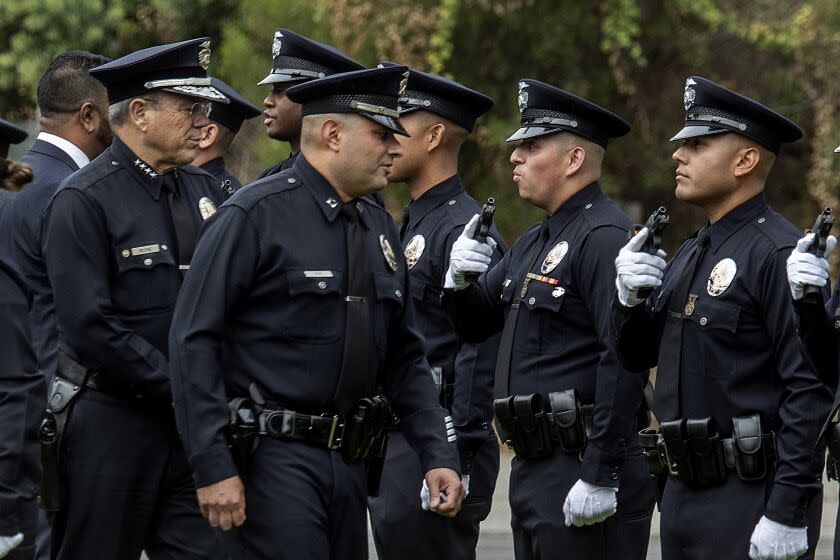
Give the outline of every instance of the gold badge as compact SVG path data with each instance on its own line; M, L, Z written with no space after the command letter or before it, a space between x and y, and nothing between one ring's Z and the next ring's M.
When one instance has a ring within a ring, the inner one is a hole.
M737 266L734 260L730 258L725 258L716 264L711 273L707 285L707 291L709 295L716 297L720 295L729 287L737 272Z
M684 310L684 314L686 317L690 316L694 313L697 300L699 299L699 296L695 294L689 294L688 300L685 306Z
M392 247L389 241L385 237L384 235L380 235L379 238L380 246L384 257L388 265L393 271L397 271L397 261Z
M204 221L211 216L216 212L216 207L214 203L207 197L203 197L199 200L198 207L201 215Z
M201 67L205 70L208 68L210 60L211 49L210 48L210 40L201 43L200 45L201 49L198 56L198 62Z
M404 253L407 263L408 269L411 270L421 257L425 248L425 240L423 236L418 234L413 237L409 242L404 251Z
M398 96L401 97L403 96L407 87L409 76L409 71L407 71L403 73L403 77L400 83L399 88Z
M541 266L541 270L542 274L547 274L554 270L568 252L568 244L566 241L562 241L552 248L547 255Z

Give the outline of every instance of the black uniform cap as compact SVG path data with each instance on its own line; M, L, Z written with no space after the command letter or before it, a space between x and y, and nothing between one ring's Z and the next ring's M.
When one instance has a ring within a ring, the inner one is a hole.
M630 131L630 125L620 117L605 109L587 100L555 87L533 79L521 79L519 83L518 105L521 113L521 127L506 141L511 142L559 132L566 131L588 139L606 148L609 139L624 136Z
M137 51L90 70L90 74L98 80L106 87L111 104L141 96L150 91L158 89L175 93L224 103L228 102L227 98L220 92L211 86L211 81L206 72L210 58L210 39L205 37L175 43L156 46Z
M410 73L407 88L403 96L399 100L399 111L401 115L418 110L429 111L447 119L471 132L474 128L476 120L491 109L495 102L489 97L452 80L436 75L410 69ZM398 66L394 62L386 61L381 61L378 66L383 67Z
M258 85L288 82L299 82L322 78L334 74L364 69L365 67L334 47L305 37L283 28L275 30L272 46L272 55L273 61L271 71Z
M330 113L356 113L369 118L381 124L398 134L409 136L399 122L399 99L405 92L409 74L408 68L403 66L368 69L338 74L294 86L285 91L291 101L302 104L302 116Z
M211 77L211 86L220 92L229 99L229 103L214 103L209 118L214 121L224 126L236 134L244 121L259 116L262 112L260 109L251 103L228 84L217 78Z
M0 118L0 157L4 158L8 156L10 145L18 144L24 141L28 135L26 130L15 125L10 122Z
M686 80L684 94L684 104L686 115L684 127L671 140L677 140L729 132L735 132L756 141L776 154L783 143L797 141L803 137L803 132L795 123L758 102L732 91L705 78L697 76L691 76Z

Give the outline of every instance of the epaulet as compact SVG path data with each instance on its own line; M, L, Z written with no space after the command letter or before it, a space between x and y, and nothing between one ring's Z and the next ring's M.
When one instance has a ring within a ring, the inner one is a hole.
M77 190L84 191L94 186L101 180L115 173L119 172L122 168L116 160L109 157L101 157L107 154L102 154L102 156L96 158L81 169L70 175L61 183L60 188L72 188Z
M481 214L481 205L465 191L453 197L444 203L445 208L450 220L454 226L462 226L467 224L474 214Z
M770 241L776 249L792 248L803 235L803 233L781 215L769 207L765 212L752 220L750 227L759 232L762 236Z
M257 202L269 196L290 191L298 188L303 185L302 181L291 173L291 169L283 171L257 180L239 189L229 198L225 201L223 205L233 205L238 206L247 211L251 209Z
M193 175L201 175L208 176L211 178L215 179L214 176L205 170L193 165L188 165L178 168L179 172L181 172Z
M604 197L587 204L582 211L582 215L589 225L591 229L607 226L613 226L618 227L626 231L632 226L632 221L626 214L614 201L607 197Z

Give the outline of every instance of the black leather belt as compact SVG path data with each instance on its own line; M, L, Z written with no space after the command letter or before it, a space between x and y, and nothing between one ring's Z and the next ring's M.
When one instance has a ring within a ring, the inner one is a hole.
M279 439L307 442L333 450L339 449L341 444L345 425L343 418L338 415L308 415L285 409L275 410L266 409L262 411L259 417L260 434Z

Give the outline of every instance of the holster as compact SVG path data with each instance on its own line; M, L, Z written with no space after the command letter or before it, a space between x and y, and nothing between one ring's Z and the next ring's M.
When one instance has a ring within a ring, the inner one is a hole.
M826 466L826 472L829 480L840 480L840 424L833 422L830 425L826 435L826 440L828 451L828 456Z
M367 460L369 465L371 459L383 454L386 448L389 429L394 424L394 416L388 401L384 396L377 395L360 399L351 410L345 419L343 432L339 450L345 461L349 463L358 463Z
M48 391L47 408L39 430L39 436L41 447L42 476L39 495L39 503L46 511L59 511L62 506L63 490L61 480L60 450L66 425L74 402L83 391L90 371L74 361L61 351L58 356L57 371Z
M258 418L258 412L254 410L254 404L251 400L244 398L235 398L228 403L229 411L229 423L226 435L233 461L242 480L246 482L249 476L252 455L259 441L260 429Z
M759 414L733 418L733 440L735 468L740 479L746 481L760 480L767 475L767 456L769 451L771 456L775 453L775 450L766 450L762 447L765 445Z
M663 455L660 451L662 439L661 435L653 428L648 427L639 431L639 440L643 453L648 465L650 478L655 479L668 472Z
M576 397L574 389L569 389L564 391L548 393L548 397L553 421L549 423L553 433L553 439L565 453L571 453L583 450L587 442L584 420L580 405Z
M724 482L727 476L726 465L721 438L718 432L714 419L710 418L702 419L687 419L685 423L687 458L691 465L691 470L694 476L694 483L701 486L711 486Z

